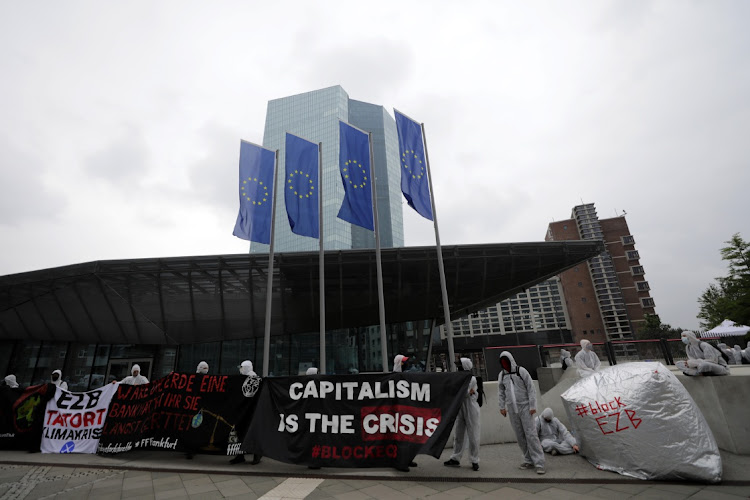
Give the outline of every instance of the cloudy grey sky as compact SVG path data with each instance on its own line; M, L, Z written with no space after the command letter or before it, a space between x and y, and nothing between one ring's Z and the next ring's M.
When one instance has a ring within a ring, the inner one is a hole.
M425 123L443 245L543 240L549 221L568 218L575 204L594 202L601 217L612 217L625 210L661 319L675 327L697 328L698 297L715 277L727 274L718 249L736 232L750 240L749 193L750 182L750 1L480 1L474 2L408 1L356 2L136 1L126 2L65 1L0 2L0 275L97 260L149 257L245 253L248 243L231 236L237 209L236 179L240 138L261 143L267 100L339 84L355 99L394 107ZM405 206L406 245L434 245L432 225Z

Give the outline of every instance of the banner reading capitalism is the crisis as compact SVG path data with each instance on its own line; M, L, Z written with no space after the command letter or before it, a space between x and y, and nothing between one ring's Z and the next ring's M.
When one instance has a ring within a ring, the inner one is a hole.
M107 417L107 410L110 402L117 389L117 384L109 384L98 389L87 392L74 393L66 391L56 387L55 394L47 403L43 426L41 445L41 453L95 453L103 425Z
M261 384L261 377L191 374L173 372L164 377L140 386L120 385L112 401L105 427L97 451L110 454L124 452L133 449L161 449L197 453L205 453L235 455L240 452L240 439L244 436L255 406L256 396Z
M260 454L283 462L324 467L405 467L419 454L427 454L438 458L443 450L468 387L471 375L468 371L455 373L401 373L336 376L281 377L266 379L255 414L242 446L243 452Z

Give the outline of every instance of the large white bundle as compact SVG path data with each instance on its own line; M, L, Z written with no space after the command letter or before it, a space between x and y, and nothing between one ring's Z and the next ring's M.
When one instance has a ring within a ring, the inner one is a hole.
M720 482L722 472L721 458L716 442L704 417L685 388L674 375L659 362L639 362L613 366L580 380L561 395L572 428L581 443L581 453L598 468L645 480L690 480L710 482Z

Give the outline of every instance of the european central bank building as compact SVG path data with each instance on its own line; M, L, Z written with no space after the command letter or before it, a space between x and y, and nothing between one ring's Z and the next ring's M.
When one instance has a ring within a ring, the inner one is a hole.
M339 85L268 101L263 142L264 148L280 151L276 179L278 186L285 186L285 138L287 132L315 143L321 143L322 168L321 189L324 250L375 249L375 232L337 218L344 194L339 168L339 120L372 134L373 162L376 184L380 244L382 248L404 247L403 214L401 202L399 148L395 120L383 106L351 99L344 89ZM332 371L339 373L381 370L380 325L353 329L331 330L327 333L327 351L332 350L333 357L326 364L333 363ZM305 252L319 252L319 239L293 234L287 219L283 189L277 190L274 246L274 253ZM425 322L409 322L401 325L390 325L388 338L395 350L413 351L421 348L421 341L429 325ZM318 331L295 335L295 342L300 347L303 360L299 362L299 370L318 359ZM268 253L270 246L251 241L250 253Z
M322 144L323 245L325 250L339 250L375 248L375 233L337 218L344 192L339 171L339 121L346 122L372 135L380 241L383 248L404 247L403 215L401 202L399 148L395 121L383 106L350 99L341 85L268 101L263 144L266 149L279 150L279 166L276 179L280 186L284 186L285 138L287 132L312 142ZM275 241L274 252L319 251L319 243L317 239L296 235L291 231L286 215L283 192L279 190L276 201ZM268 253L268 245L252 242L251 253Z

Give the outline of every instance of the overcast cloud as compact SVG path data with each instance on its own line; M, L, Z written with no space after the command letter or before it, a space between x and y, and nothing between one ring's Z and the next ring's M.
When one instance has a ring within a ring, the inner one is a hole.
M750 126L749 1L694 1L382 2L378 5L347 2L137 1L125 2L2 2L0 13L0 275L105 259L245 253L249 245L231 235L237 211L236 185L239 139L262 143L267 100L340 84L353 99L394 107L425 123L443 245L543 240L549 221L569 218L573 205L594 202L601 218L626 213L662 321L685 328L697 328L698 297L715 277L727 274L718 250L736 231L749 240ZM404 206L406 245L434 245L433 226Z

